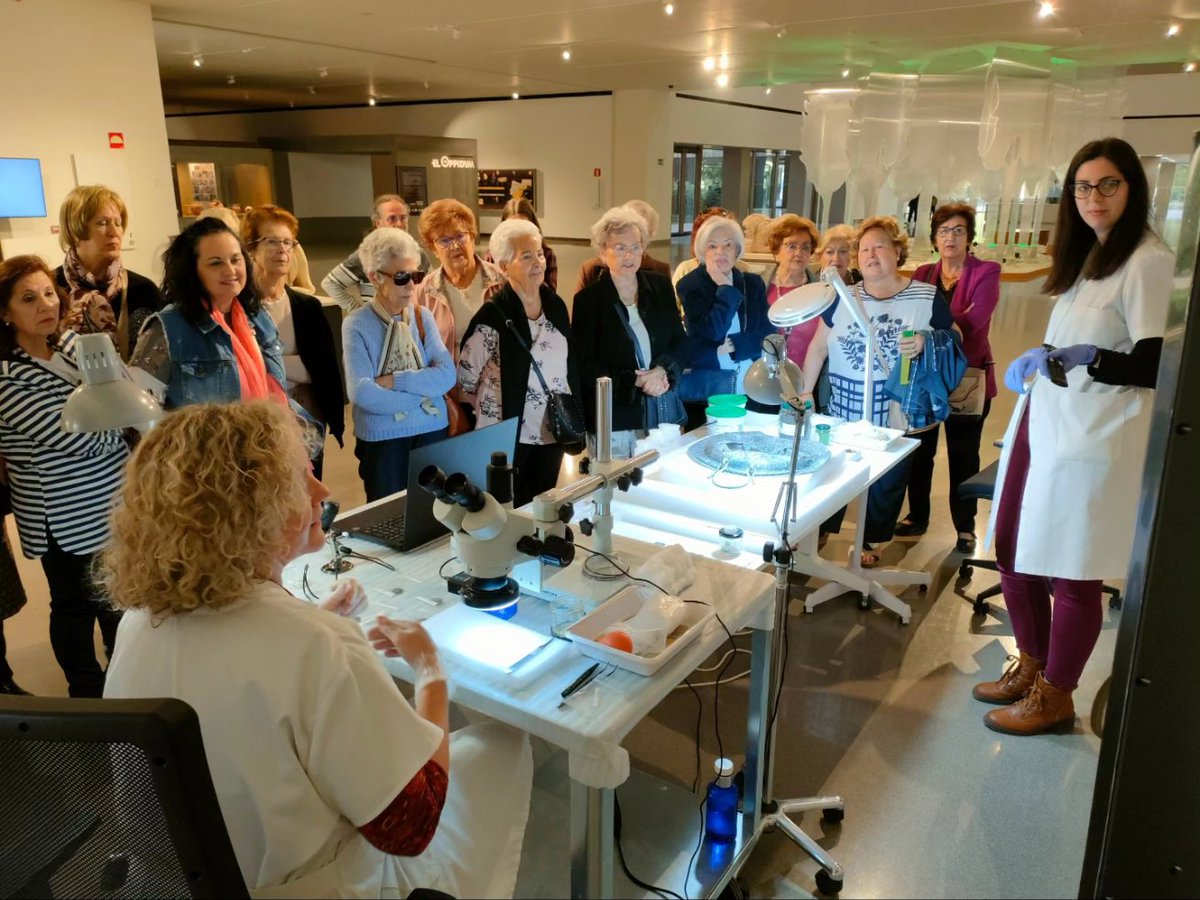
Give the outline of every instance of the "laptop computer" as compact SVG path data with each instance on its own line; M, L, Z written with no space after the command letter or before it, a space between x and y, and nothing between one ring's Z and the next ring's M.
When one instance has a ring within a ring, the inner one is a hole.
M512 463L517 440L518 419L514 417L494 425L414 449L409 456L408 479L409 490L399 492L338 516L333 523L333 529L406 552L422 546L449 532L433 515L433 496L418 486L417 479L420 472L429 465L436 465L449 475L460 471L481 488L486 488L486 468L494 451L504 451Z

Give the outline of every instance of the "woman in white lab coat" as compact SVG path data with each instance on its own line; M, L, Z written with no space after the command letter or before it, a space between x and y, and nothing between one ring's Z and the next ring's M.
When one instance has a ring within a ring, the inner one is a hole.
M298 600L281 586L282 569L295 556L321 549L320 502L330 494L312 475L299 423L278 403L194 405L175 412L144 438L133 456L101 573L114 601L126 609L106 683L106 697L177 697L197 710L216 793L247 886L254 897L372 897L404 895L420 885L466 896L509 896L513 891L530 797L532 762L527 736L494 722L448 734L447 687L432 640L420 625L378 617L365 637L353 617L366 595L353 581L319 606ZM402 697L375 651L403 658L417 675L413 706Z
M1044 290L1058 296L1042 346L1028 351L1011 364L1004 380L1010 389L1023 393L1009 427L997 477L999 492L993 505L993 528L1003 590L1020 656L998 680L975 686L974 697L1004 706L985 715L987 727L1010 734L1036 734L1074 721L1072 694L1099 635L1103 617L1102 580L1126 576L1172 280L1173 256L1148 226L1149 188L1135 150L1121 139L1109 138L1085 144L1069 165L1056 231L1053 267ZM1067 386L1050 381L1061 364Z

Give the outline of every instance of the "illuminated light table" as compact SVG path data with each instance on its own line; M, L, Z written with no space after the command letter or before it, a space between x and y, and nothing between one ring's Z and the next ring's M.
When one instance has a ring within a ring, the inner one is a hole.
M712 432L706 427L681 436L660 449L660 458L646 470L642 483L634 490L614 495L613 512L616 532L652 542L679 541L689 552L744 564L763 565L761 549L766 540L778 543L779 536L771 516L785 476L756 476L752 483L733 489L716 487L710 478L713 472L688 457L687 446ZM870 600L897 614L903 625L911 620L911 608L887 587L929 586L930 574L887 568L863 569L860 564L864 538L867 488L919 446L917 439L900 437L885 450L856 449L833 443L829 462L811 474L797 476L796 514L787 531L794 550L793 570L828 582L805 598L805 611L810 613L819 605L849 592L859 593L863 606ZM854 543L843 566L820 557L817 551L819 525L854 498L859 498ZM729 524L744 529L743 552L736 559L720 552L718 530ZM759 430L773 435L777 429L776 416L748 412L743 431ZM834 423L840 420L816 415L815 423Z
M628 753L620 744L633 728L706 659L728 642L723 628L713 619L703 633L653 676L647 678L622 670L598 679L559 710L560 692L593 661L564 641L556 640L540 654L553 654L553 659L529 660L542 674L518 688L504 675L445 661L453 701L518 728L567 751L570 777L570 888L573 897L614 897L613 813L616 787L628 783L622 795L631 807L649 797L654 800L648 813L625 808L625 850L639 874L652 880L681 878L698 833L697 796L630 769ZM752 629L750 698L745 737L745 812L740 817L740 835L754 835L760 815L774 615L774 580L770 575L695 555L696 582L680 596L711 603L732 633L746 627ZM369 609L358 617L368 627L377 615L421 621L459 601L438 577L438 570L452 558L448 536L406 555L354 537L341 541L351 549L378 557L394 566L396 571L359 559L346 576L358 579L368 591ZM728 847L728 863L698 865L687 883L688 896L711 896L721 890L751 849L752 841L738 841ZM661 862L640 857L631 832L647 828L646 814L664 819L651 838L674 831L677 822L691 822L690 839L681 861L675 845L663 848ZM333 576L320 570L333 554L330 546L295 560L284 570L284 585L300 598L306 569L309 588L323 598L332 586ZM543 600L522 596L514 622L550 635L550 604ZM613 547L632 568L662 548L618 535ZM412 673L402 660L380 657L393 676L412 683ZM565 575L582 565L582 551L571 568L559 574ZM459 570L451 562L445 574Z

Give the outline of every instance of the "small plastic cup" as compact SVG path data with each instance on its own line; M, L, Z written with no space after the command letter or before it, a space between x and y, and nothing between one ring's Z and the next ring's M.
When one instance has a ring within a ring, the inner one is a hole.
M829 445L831 442L831 426L827 424L815 424L815 430L818 441L822 444Z
M736 406L711 406L706 407L706 418L711 429L715 432L726 432L740 430L748 413L744 408Z
M727 554L736 555L741 552L741 543L744 533L742 529L735 525L728 525L719 529L719 535L721 539L720 549Z
M583 617L584 609L582 599L573 595L558 595L551 600L551 632L555 637L566 638L568 629Z

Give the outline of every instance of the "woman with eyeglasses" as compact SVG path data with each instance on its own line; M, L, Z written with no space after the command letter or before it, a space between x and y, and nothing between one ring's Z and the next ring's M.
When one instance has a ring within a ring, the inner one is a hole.
M122 359L127 359L141 326L149 315L161 308L162 298L156 285L148 279L126 268L122 259L122 244L128 225L128 213L123 199L109 188L98 185L83 185L71 190L60 207L60 242L65 252L64 263L55 270L56 283L69 297L64 325L78 333L109 332Z
M983 426L997 391L989 335L991 320L999 300L1001 266L998 262L980 260L969 252L975 237L975 212L969 204L961 203L940 205L932 216L931 236L940 254L940 261L918 267L913 280L939 286L949 303L954 321L962 335L962 344L968 367L976 371L967 375L981 382L976 387L983 395L981 413L962 417L952 413L943 424L945 430L950 483L949 506L957 533L956 552L969 555L975 548L976 501L958 497L959 485L980 471L979 450ZM916 434L921 443L914 454L908 489L908 514L894 529L897 537L924 535L930 519L930 497L939 430L938 426Z
M290 212L280 207L268 204L253 209L241 222L241 238L251 254L255 267L255 282L264 307L278 330L289 395L318 423L323 433L328 432L343 446L346 401L332 331L319 300L290 286L289 281L298 245L299 222ZM319 480L322 476L323 449L313 461L314 476Z
M167 307L146 320L129 363L143 374L138 380L154 392L168 409L204 402L226 403L270 398L287 405L286 382L277 328L262 303L255 283L254 268L237 235L215 217L196 220L173 239L163 256L164 272L162 291Z
M776 263L765 279L767 286L767 302L770 307L796 288L814 282L819 276L809 265L820 237L819 230L811 220L794 214L785 214L770 224L765 237L768 250L775 257ZM787 356L799 366L803 365L808 346L819 324L819 317L808 322L780 332L787 334Z
M444 344L456 360L469 323L484 303L503 288L506 280L497 267L481 258L475 251L478 229L475 214L465 204L453 199L443 199L430 204L420 215L419 228L422 242L437 255L439 266L424 279L417 294L417 304L432 311Z
M1068 166L1055 234L1052 269L1042 290L1058 296L1042 346L1029 349L1008 367L1005 385L1022 395L1007 431L996 482L994 535L1002 586L1020 657L997 680L974 687L977 700L1004 705L983 717L989 729L1026 736L1074 723L1073 693L1098 638L1103 618L1102 581L1127 576L1173 275L1173 256L1149 225L1149 187L1136 150L1118 138L1105 138L1082 146Z
M353 409L355 452L368 503L408 488L408 459L412 449L444 439L449 434L446 393L456 384L455 364L443 341L434 313L414 302L421 282L419 245L408 233L394 228L381 228L370 233L358 248L362 268L375 290L373 298L346 318L342 327L346 382Z

